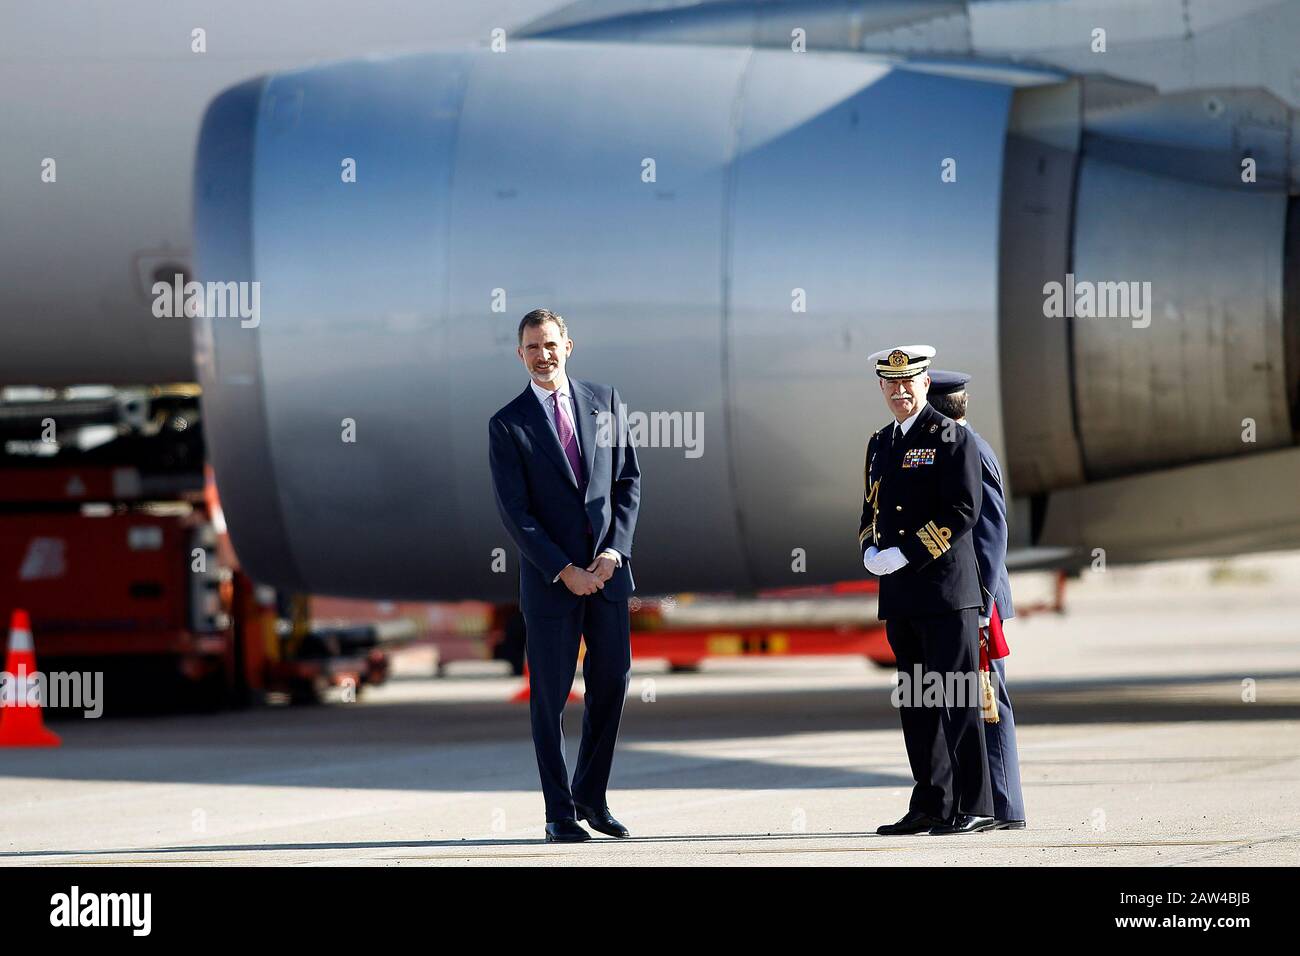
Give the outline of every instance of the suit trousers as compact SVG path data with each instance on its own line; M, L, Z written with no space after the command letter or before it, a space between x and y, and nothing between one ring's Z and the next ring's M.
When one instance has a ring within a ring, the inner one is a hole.
M609 601L598 593L582 597L574 610L560 617L525 614L526 652L530 675L530 713L533 738L548 822L575 819L575 801L598 811L606 806L606 794L615 745L630 679L631 658L628 601ZM563 714L575 676L580 640L587 645L582 667L586 691L581 738L571 790L566 763Z
M907 754L915 782L910 809L947 820L957 813L993 816L987 749L977 693L943 698L941 706L927 706L905 694L900 713ZM978 671L978 608L968 608L924 616L891 618L886 621L887 639L896 656L899 672L915 685L916 665L924 675L967 675ZM964 685L955 681L954 686L960 692ZM922 688L912 686L918 696Z

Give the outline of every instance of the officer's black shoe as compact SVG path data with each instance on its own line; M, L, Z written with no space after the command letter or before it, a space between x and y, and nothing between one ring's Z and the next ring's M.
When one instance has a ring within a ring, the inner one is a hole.
M546 834L545 838L547 843L572 843L588 841L592 836L575 820L566 820L547 823L545 829Z
M592 828L604 834L618 838L627 838L631 835L626 827L613 817L607 806L598 812L575 801L575 811L578 818L587 822Z
M993 817L959 813L949 822L935 826L929 832L931 836L951 835L980 832L995 829L998 821Z
M1008 820L998 819L992 829L1003 830L1021 830L1026 829L1026 822L1023 820Z
M896 823L879 826L876 831L878 835L886 836L899 835L910 835L930 831L935 827L942 825L944 821L919 811L909 811L909 812Z

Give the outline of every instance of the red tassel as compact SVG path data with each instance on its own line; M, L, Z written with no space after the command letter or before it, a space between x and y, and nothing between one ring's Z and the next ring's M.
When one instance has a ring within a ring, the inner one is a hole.
M1009 656L1010 649L1006 642L1002 626L1002 622L995 601L991 605L990 623L988 629L990 645L988 655L990 659L1000 659Z
M981 710L981 716L986 723L997 723L1000 719L997 704L997 700L992 683L990 661L988 654L987 641L981 632L979 643L979 679Z

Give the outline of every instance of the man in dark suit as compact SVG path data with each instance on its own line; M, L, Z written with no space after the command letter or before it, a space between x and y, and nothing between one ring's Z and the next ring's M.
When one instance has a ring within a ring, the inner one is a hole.
M569 379L564 370L573 345L562 317L547 310L533 310L519 324L517 352L531 378L523 392L493 416L489 424L490 465L496 501L503 524L520 551L520 604L526 627L526 651L531 680L530 717L545 804L547 842L578 842L591 838L578 819L611 836L628 837L628 830L612 816L605 799L616 739L630 677L631 658L628 601L634 588L630 562L640 496L640 475L634 448L621 440L623 407L617 391L609 386ZM580 640L584 640L585 711L572 790L565 760L563 713L575 674Z
M989 830L994 824L978 686L978 618L982 600L972 532L981 508L980 458L970 434L927 405L928 371L934 348L914 344L871 355L883 396L895 420L870 438L865 466L866 490L858 537L866 569L880 576L879 611L898 664L901 689L912 688L897 696L905 743L915 783L908 813L900 821L877 828L881 835L914 834L951 835ZM936 701L916 685L939 682Z
M969 402L968 384L971 376L964 373L932 370L928 400L936 410L965 427L979 448L982 470L982 507L973 534L983 596L979 625L985 640L995 605L1000 621L1007 621L1015 616L1006 564L1009 533L1003 481L1000 464L991 446L966 421ZM998 721L984 723L994 810L998 829L1024 829L1026 820L1020 775L1013 708L1006 683L1004 658L991 658L990 668L998 705Z

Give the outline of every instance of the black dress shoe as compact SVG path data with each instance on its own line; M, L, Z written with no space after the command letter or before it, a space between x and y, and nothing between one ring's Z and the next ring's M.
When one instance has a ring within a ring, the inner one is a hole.
M929 831L931 836L951 835L980 832L995 829L997 825L996 819L990 816L983 816L959 813L950 821L936 826Z
M547 843L572 843L588 841L592 836L575 820L567 820L548 822L545 827Z
M575 811L578 818L587 822L592 828L604 834L618 838L627 838L631 835L626 827L613 817L607 806L598 812L575 801Z
M886 836L899 835L911 835L929 831L933 828L943 824L942 820L919 811L910 811L895 824L887 824L879 826L876 831L878 835Z
M1009 820L997 819L993 829L1000 830L1021 830L1026 829L1026 822L1023 820Z

